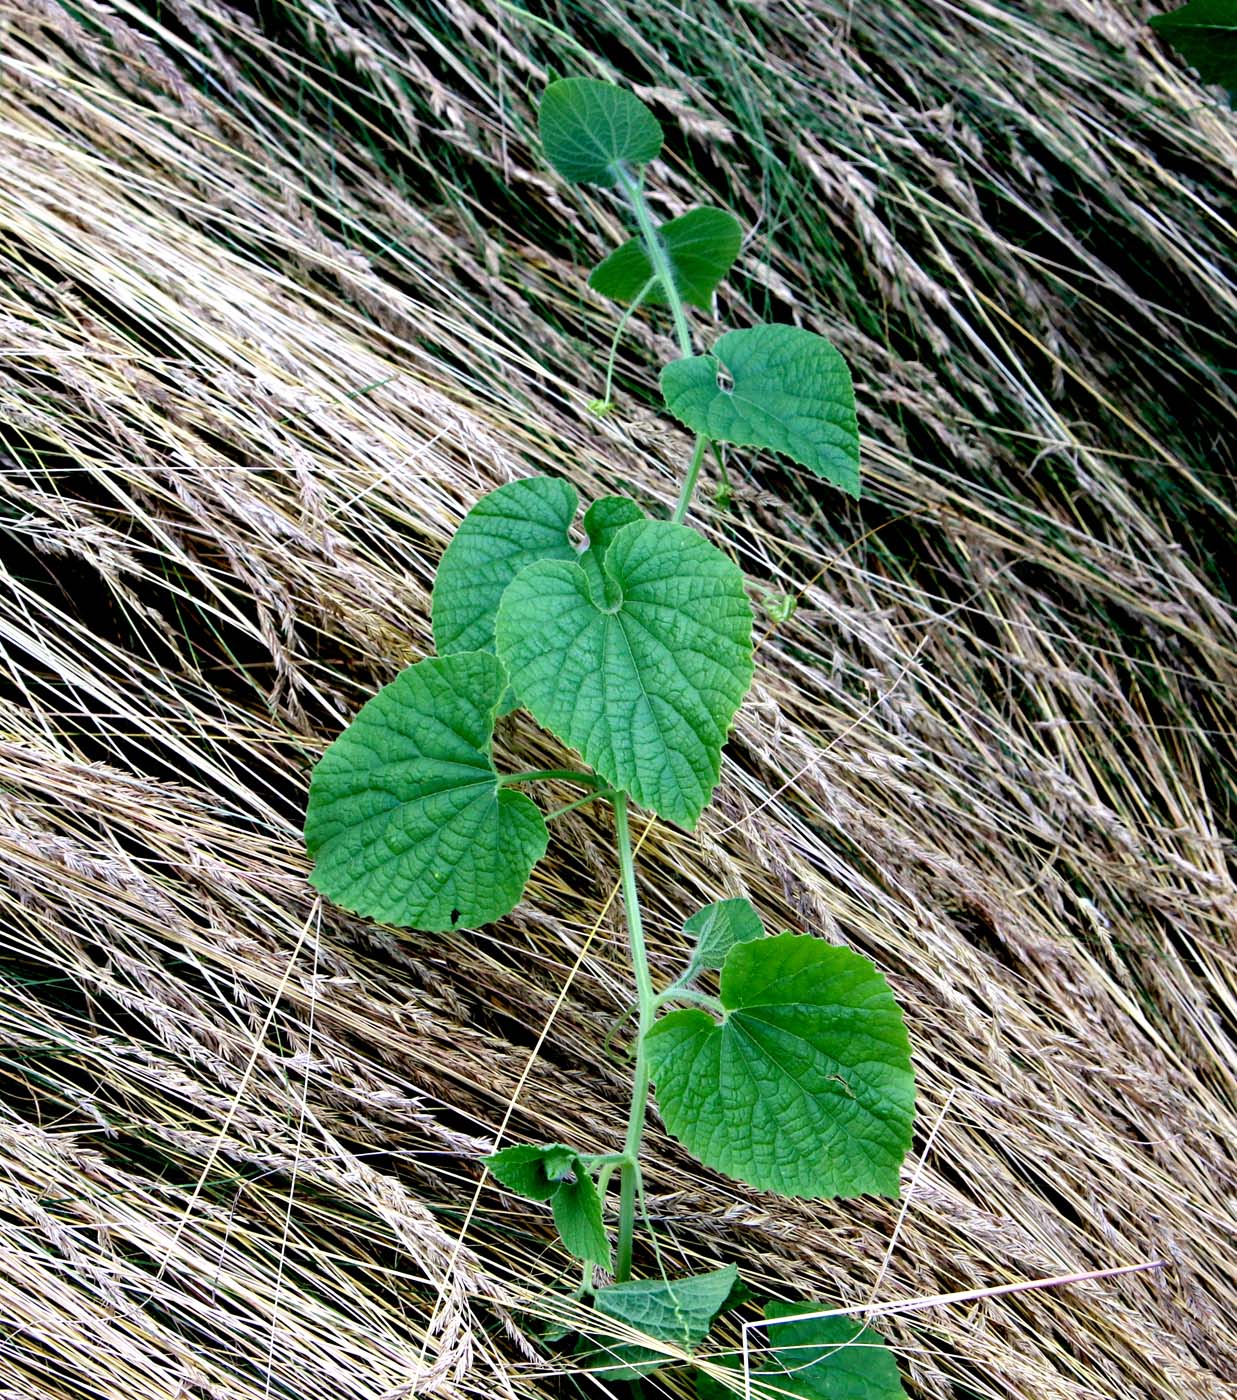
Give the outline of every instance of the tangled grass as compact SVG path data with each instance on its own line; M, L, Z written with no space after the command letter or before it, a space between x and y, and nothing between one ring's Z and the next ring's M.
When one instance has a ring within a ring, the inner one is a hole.
M914 1397L1222 1399L1237 1378L1234 732L1232 409L1232 116L1158 50L1141 8L1106 0L914 0L863 9L832 0L571 3L153 0L18 1L0 12L0 973L1 1393L7 1397L239 1400L605 1393L529 1340L565 1267L545 1218L481 1180L475 1159L500 1137L618 1146L628 1074L605 1037L630 1000L604 813L566 816L523 909L481 935L432 937L375 928L313 900L298 834L310 763L365 697L429 647L428 590L438 554L478 493L532 471L671 503L687 442L655 409L653 366L669 354L665 325L645 322L619 357L620 413L589 416L613 315L580 276L621 230L604 193L582 205L539 166L530 140L535 100L551 68L631 81L675 133L653 184L666 215L702 198L736 209L751 232L724 319L788 319L831 335L854 366L865 438L866 500L856 508L763 458L732 457L733 506L695 513L765 594L796 598L789 621L761 620L758 680L728 748L719 800L692 836L652 823L640 851L655 963L668 977L682 956L681 919L701 901L747 891L772 925L807 928L876 957L909 1010L922 1102L918 1150L940 1120L892 1253L895 1205L773 1202L706 1172L653 1132L649 1180L667 1268L737 1262L754 1289L838 1305L897 1300L1164 1258L1163 1271L928 1310L888 1323ZM534 768L557 757L525 717L500 730L500 759ZM664 1372L667 1394L691 1393L683 1369Z

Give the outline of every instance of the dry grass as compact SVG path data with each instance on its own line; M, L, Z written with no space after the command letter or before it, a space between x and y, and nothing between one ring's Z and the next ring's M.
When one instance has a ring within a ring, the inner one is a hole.
M427 595L436 559L469 502L496 483L539 470L669 503L686 442L649 408L662 328L640 332L620 362L624 411L602 425L586 414L612 313L583 290L580 269L619 227L604 196L582 207L540 168L528 145L532 107L548 66L601 73L563 35L611 58L683 130L656 176L667 212L712 192L756 230L724 308L731 325L767 313L831 332L856 366L870 495L854 510L765 460L734 459L735 508L696 516L762 587L800 596L789 624L763 623L758 681L729 748L719 800L693 836L655 824L640 853L657 966L667 977L682 953L681 920L701 899L747 890L774 926L792 922L876 956L910 1009L926 1129L955 1094L879 1293L889 1300L1165 1257L1166 1272L922 1313L891 1326L914 1397L1221 1399L1237 1378L1234 1142L1237 1138L1232 810L1237 629L1225 584L1232 557L1231 386L1216 367L1230 354L1232 118L1159 55L1130 8L1103 0L1055 0L1040 12L986 0L670 7L634 0L526 17L504 4L264 3L261 21L218 0L19 2L0 11L0 438L5 546L0 600L1 1394L119 1399L571 1394L570 1367L529 1347L514 1321L541 1313L564 1267L545 1219L487 1184L460 1230L495 1134L618 1145L628 1078L602 1042L629 1000L604 814L565 818L523 910L480 936L431 937L380 930L312 901L298 831L310 762L370 691L428 648ZM896 1220L890 1203L784 1204L721 1181L653 1132L651 1184L668 1268L737 1261L753 1288L838 1305L868 1298ZM530 723L510 721L500 753L526 767L551 756Z

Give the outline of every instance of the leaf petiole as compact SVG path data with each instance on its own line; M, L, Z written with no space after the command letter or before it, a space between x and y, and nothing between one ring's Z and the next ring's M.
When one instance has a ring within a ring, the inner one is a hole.
M624 1153L611 1153L607 1154L581 1154L579 1159L589 1171L597 1172L605 1168L613 1168L624 1164L627 1159Z
M542 780L560 780L576 782L595 786L600 790L604 786L603 781L597 774L571 769L543 769L498 775L498 783L501 787Z
M693 456L688 472L684 480L672 519L674 523L682 524L685 519L698 479L704 455L710 440L703 433L697 434Z
M658 233L644 195L641 182L634 178L625 164L619 162L614 168L618 184L631 205L650 262L665 293L672 317L681 357L687 358L693 355L690 328L665 247Z
M717 465L720 480L715 493L715 502L718 508L724 511L728 511L732 502L733 494L721 447L717 442L712 442L714 460Z
M656 996L654 1000L654 1010L657 1011L667 1004L676 1001L685 1001L700 1005L713 1012L723 1021L726 1017L725 1008L717 997L675 984Z
M550 822L597 799L613 795L613 789L606 788L593 791L546 814L544 820Z
M615 328L607 361L603 393L601 403L609 407L612 403L612 386L618 346L624 329L632 316L657 284L658 277L651 277L621 316Z

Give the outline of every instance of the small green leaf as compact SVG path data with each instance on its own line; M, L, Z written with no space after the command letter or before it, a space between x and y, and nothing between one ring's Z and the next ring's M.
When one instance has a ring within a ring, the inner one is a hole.
M766 324L723 334L708 354L675 360L662 369L660 382L667 409L688 427L714 440L781 452L853 496L859 496L859 437L852 380L844 359L826 339L811 332L782 324Z
M611 538L604 560L604 594L580 564L552 561L534 564L522 571L503 596L496 624L497 644L518 699L539 722L577 750L600 776L664 818L693 827L719 778L721 747L752 677L751 612L740 571L729 558L689 528L667 522L641 521L621 527Z
M594 1299L596 1310L650 1337L689 1352L705 1339L718 1313L726 1303L737 1280L737 1267L730 1265L712 1272L671 1281L636 1280L598 1289ZM671 1359L659 1351L610 1338L588 1338L583 1344L586 1365L609 1379L632 1380L649 1374Z
M550 1199L576 1168L577 1154L571 1149L560 1144L531 1145L515 1144L482 1159L494 1177L506 1188L531 1200L542 1201Z
M1187 4L1171 12L1151 16L1148 23L1164 39L1175 47L1189 65L1197 70L1204 83L1222 85L1231 92L1237 91L1237 0L1191 0Z
M770 1393L797 1397L801 1400L906 1400L896 1360L878 1333L847 1317L832 1317L785 1323L762 1331L771 1348L764 1356L768 1364L752 1371L753 1380L765 1383ZM723 1363L736 1371L733 1389L698 1371L697 1392L700 1400L729 1400L734 1393L742 1394L743 1376L738 1361ZM802 1304L771 1303L765 1307L765 1319L791 1319L805 1312Z
M610 1243L604 1226L601 1203L594 1181L577 1159L574 1180L564 1181L555 1193L551 1201L554 1220L564 1246L574 1257L607 1269L612 1266Z
M604 1268L611 1267L611 1249L604 1225L600 1198L591 1175L575 1151L560 1144L529 1145L519 1144L504 1149L483 1159L493 1175L503 1186L529 1199L550 1202L556 1226L565 1248L576 1257Z
M642 521L645 517L639 506L630 498L619 496L610 496L597 499L585 512L583 525L590 544L590 549L600 564L618 532L626 525Z
M703 1163L761 1189L809 1199L870 1193L897 1196L901 1163L910 1147L914 1106L914 1080L904 1020L885 979L865 957L809 936L787 933L732 947L721 972L720 997L727 1014L722 1025L697 1007L674 1011L656 1022L644 1039L665 1127Z
M716 207L696 208L661 225L657 232L666 252L676 286L683 301L708 312L716 288L738 257L742 241L742 227L732 214ZM588 285L600 294L622 302L636 299L655 273L641 237L635 237L615 250L593 270ZM647 304L667 303L668 297L660 283L643 297Z
M519 902L532 868L547 849L547 828L539 810L527 796L500 786L491 758L492 729L498 704L507 687L505 671L494 656L479 651L412 664L364 705L349 726L326 750L312 775L305 829L306 845L315 862L310 882L334 902L359 914L385 922L432 931L475 928L504 916Z
M738 943L752 941L764 936L764 929L757 911L746 898L736 898L715 903L703 908L685 922L684 931L696 938L696 947L692 960L692 967L696 970L721 968L731 948Z
M650 110L630 92L611 83L588 78L566 78L547 86L537 116L544 155L568 183L592 183L607 186L615 184L617 165L644 165L656 158L663 142L662 128Z

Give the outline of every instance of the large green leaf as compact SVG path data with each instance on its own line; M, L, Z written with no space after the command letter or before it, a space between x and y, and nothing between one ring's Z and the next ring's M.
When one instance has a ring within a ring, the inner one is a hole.
M910 1146L914 1104L914 1081L904 1020L884 977L863 956L806 935L784 934L734 946L725 958L719 993L727 1017L720 1025L699 1007L675 1011L656 1022L645 1038L659 1108L668 1130L705 1164L760 1188L804 1198L899 1193L899 1168Z
M650 1337L689 1352L705 1339L719 1311L726 1303L737 1280L737 1267L731 1265L709 1273L670 1281L638 1280L613 1285L598 1290L594 1299L596 1310ZM669 1360L662 1352L611 1338L591 1337L581 1343L586 1365L610 1379L635 1379L647 1375Z
M621 527L613 536L603 564L605 592L601 594L578 563L549 561L524 568L504 594L497 617L497 645L518 700L545 726L573 747L605 779L666 819L693 826L719 780L721 747L752 676L751 612L740 571L731 560L691 529L667 522L642 521Z
M701 206L663 224L657 229L682 301L709 311L715 290L738 256L742 240L742 227L731 213L717 208ZM655 274L641 237L635 237L616 249L593 270L588 283L598 293L619 301L634 301ZM645 303L666 303L669 297L660 282L644 298Z
M604 1268L611 1268L611 1249L603 1221L601 1202L592 1176L574 1150L561 1144L526 1145L518 1143L483 1159L490 1171L502 1185L532 1200L550 1201L556 1226L565 1248L576 1257Z
M691 961L692 973L707 969L717 969L722 967L731 948L740 942L748 942L764 936L764 930L759 915L748 899L735 898L710 904L687 919L684 924L684 931L695 937L696 945Z
M1222 85L1232 92L1237 91L1237 0L1191 0L1187 4L1171 12L1151 16L1148 22L1162 38L1171 43L1198 73L1204 82Z
M860 491L858 429L852 380L844 359L825 338L789 325L766 324L722 334L710 353L672 361L661 371L660 382L667 409L687 426L713 440L779 451L855 497Z
M471 652L414 663L366 703L343 733L326 750L312 775L305 829L306 846L316 861L310 882L326 896L349 910L385 922L427 930L474 928L506 915L519 901L530 872L547 848L547 829L537 806L526 796L500 785L490 756L494 717L507 680L501 664L489 653Z
M662 128L650 110L630 92L616 85L589 78L568 78L555 81L546 88L538 113L539 132L545 157L568 183L593 183L605 186L614 185L619 164L638 166L650 162L660 153L663 137Z
M494 619L503 593L514 578L530 564L543 559L578 560L590 575L599 577L600 560L618 527L644 517L635 502L623 497L604 497L590 506L583 520L589 543L581 552L568 536L578 508L578 494L568 482L556 478L536 477L505 484L481 498L465 517L439 563L431 603L435 647L440 656L475 650L494 651ZM516 703L510 691L506 692L499 713L504 713Z
M762 1332L771 1347L764 1357L766 1364L752 1371L752 1378L771 1393L798 1397L802 1400L906 1400L895 1358L877 1333L848 1317L829 1317L798 1322L788 1321ZM742 1394L743 1376L738 1361L725 1363L736 1370L733 1386L727 1386L699 1371L696 1377L699 1400L728 1400L734 1393ZM794 1318L806 1310L803 1304L770 1303L765 1309L765 1319Z

